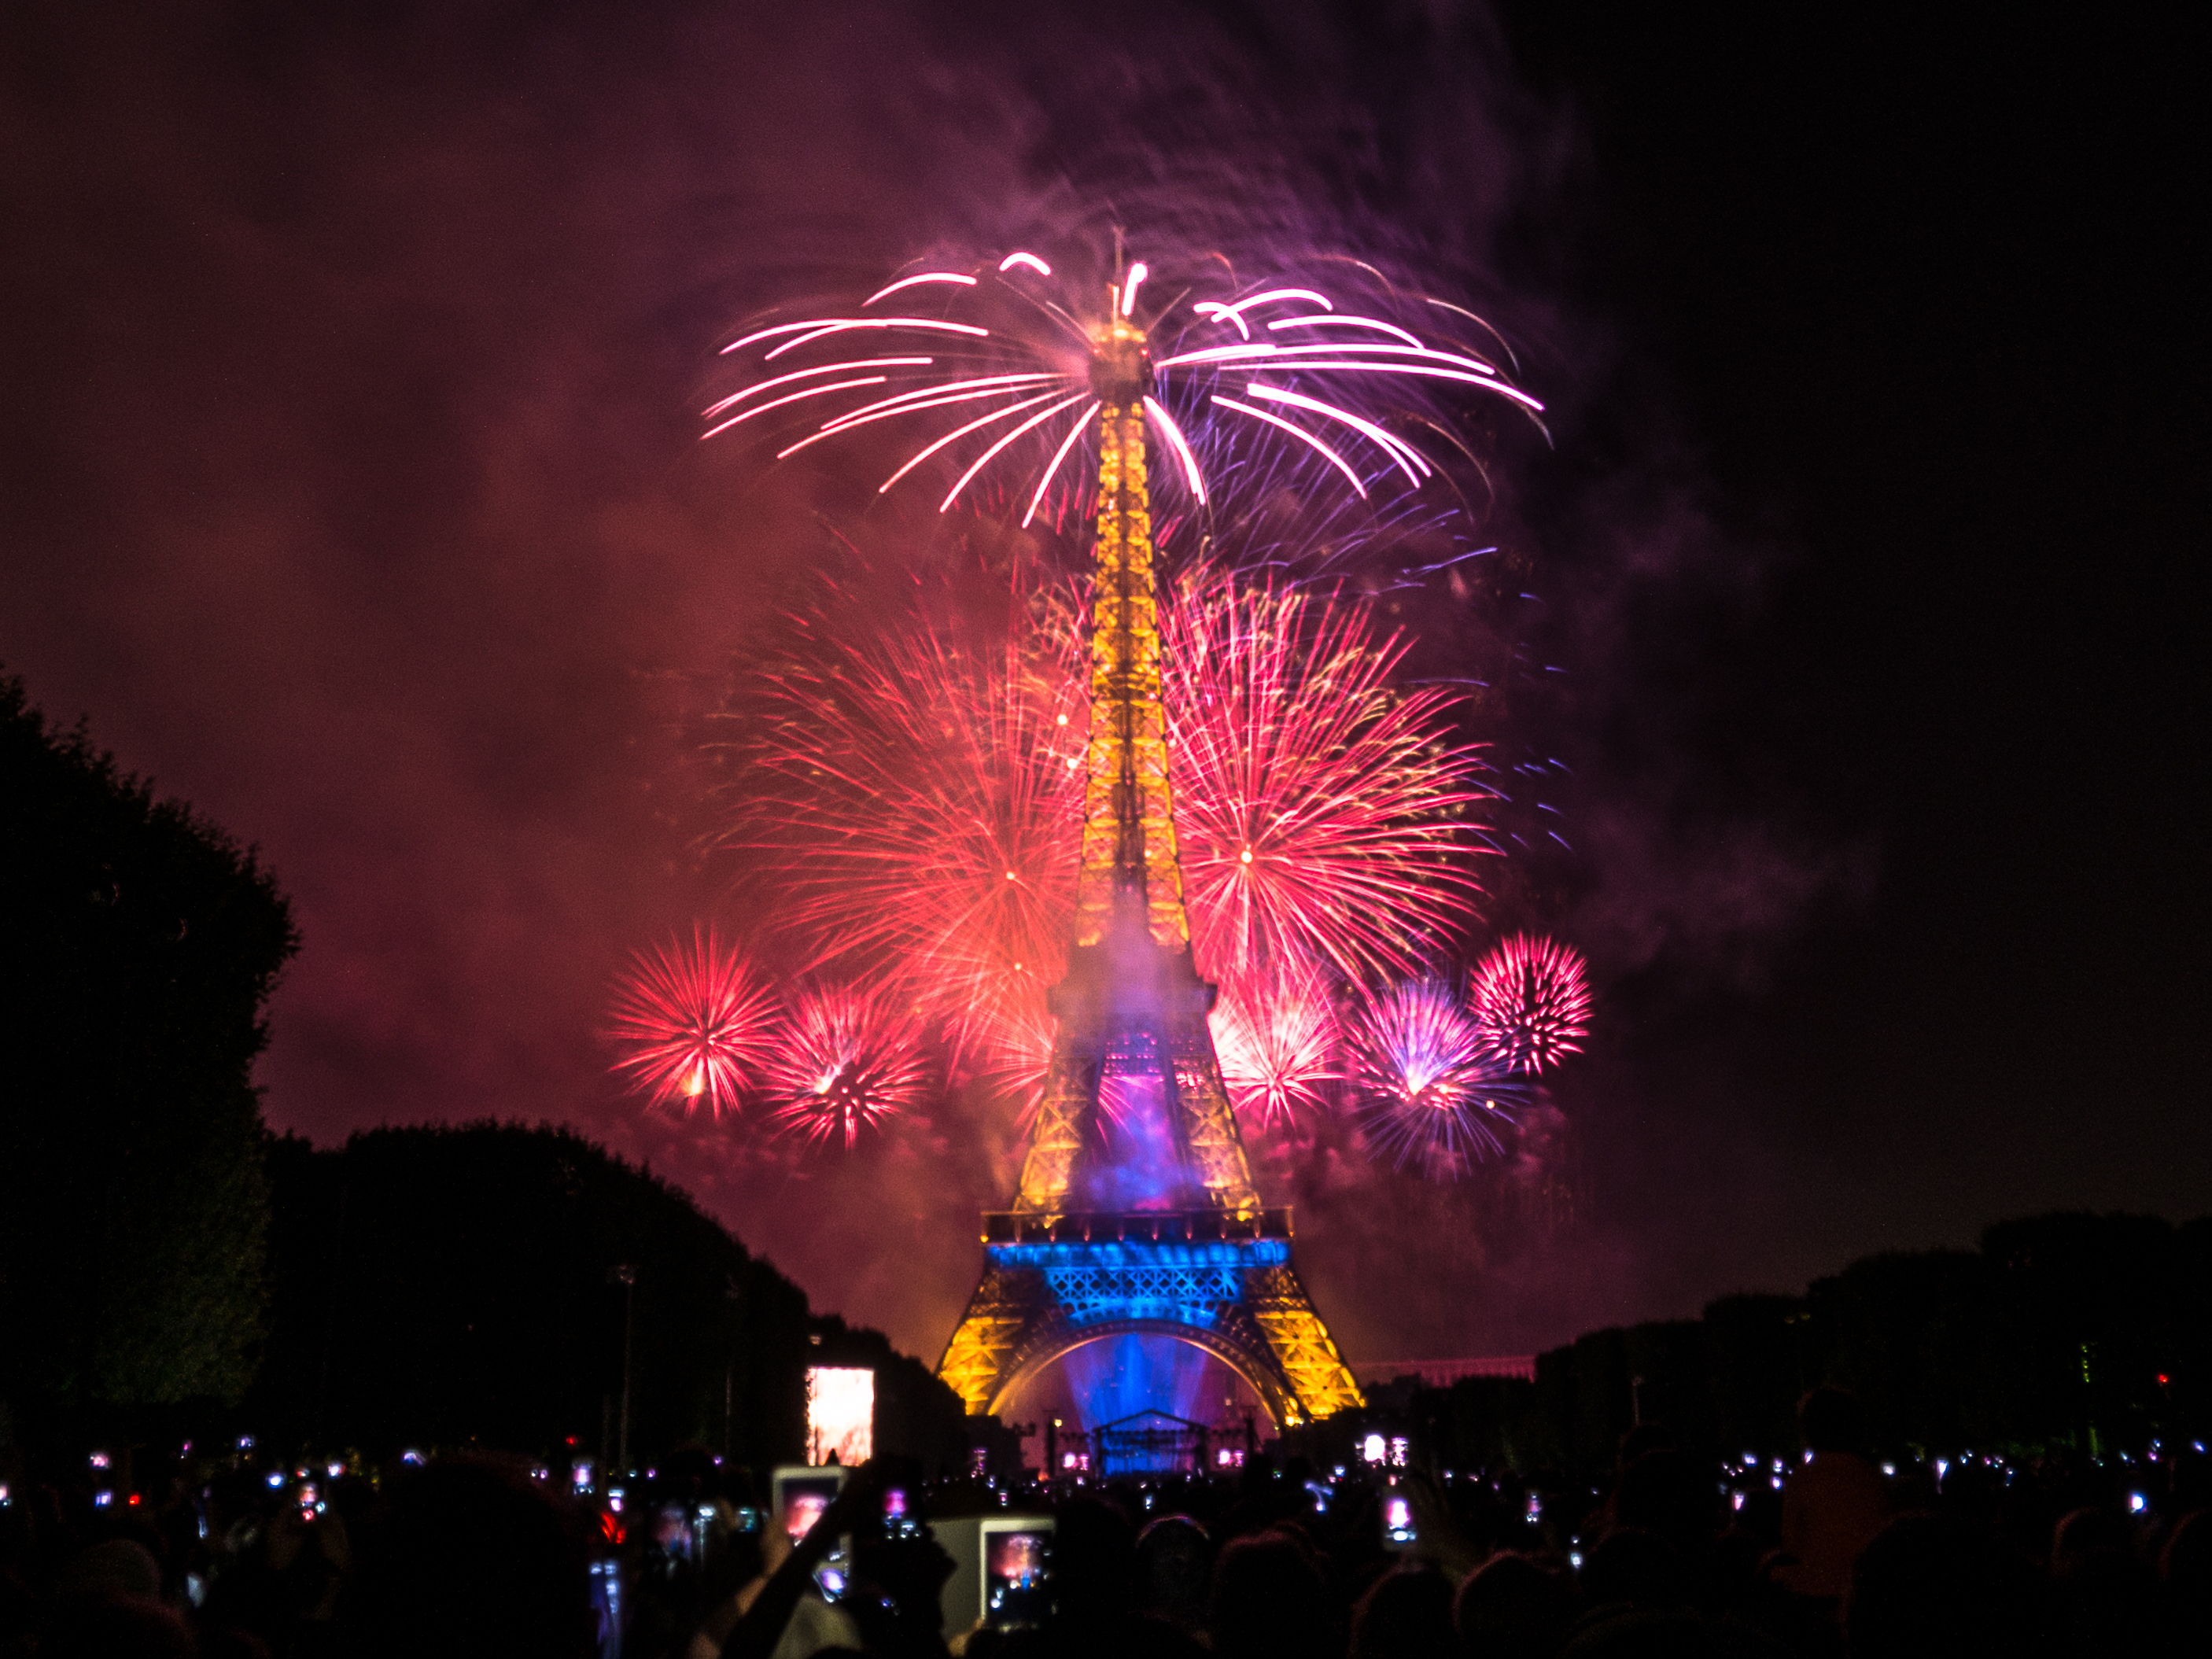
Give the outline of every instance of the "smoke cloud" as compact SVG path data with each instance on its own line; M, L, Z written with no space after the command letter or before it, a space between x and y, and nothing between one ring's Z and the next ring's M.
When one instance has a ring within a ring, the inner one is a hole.
M568 1122L678 1182L831 1308L933 1359L976 1274L975 1212L1006 1197L1012 1132L960 1109L844 1158L796 1164L738 1126L646 1113L606 1074L605 993L632 950L709 915L733 933L769 926L697 851L702 770L686 734L790 579L819 553L823 473L762 470L696 444L692 415L729 325L767 302L855 288L933 246L1146 240L1232 250L1347 251L1422 272L1500 323L1573 447L1613 374L1617 343L1546 284L1579 151L1573 123L1523 88L1481 14L1395 6L1352 34L1335 8L1122 6L1103 15L857 6L257 8L208 3L163 9L19 6L0 27L8 307L0 655L46 706L264 850L295 899L307 946L277 998L262 1079L270 1121L326 1143L374 1124L498 1117ZM1605 988L1599 1047L1557 1096L1583 1160L1580 1214L1513 1239L1485 1210L1504 1187L1435 1188L1333 1148L1267 1176L1295 1194L1308 1280L1355 1358L1528 1351L1600 1321L1675 1310L1735 1284L1790 1202L1787 1146L1682 1072L1684 987L1754 991L1769 955L1869 881L1871 851L1714 783L1695 665L1756 614L1769 550L1697 511L1693 467L1657 459L1566 465L1534 444L1501 461L1494 535L1534 599L1439 630L1431 658L1508 635L1564 672L1518 695L1500 729L1562 760L1561 838L1497 880L1499 924L1548 926L1586 949ZM1727 1224L1676 1214L1666 1176L1728 1165L1767 1196Z

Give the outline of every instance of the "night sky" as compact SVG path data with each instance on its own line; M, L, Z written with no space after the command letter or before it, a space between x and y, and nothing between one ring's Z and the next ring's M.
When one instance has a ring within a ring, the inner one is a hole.
M2212 1209L2206 922L2206 111L2193 43L2139 18L2018 9L1653 6L1120 7L13 5L0 21L1 660L40 704L264 852L294 899L307 944L276 999L262 1079L270 1122L329 1144L374 1123L516 1117L568 1121L676 1181L833 1308L933 1358L977 1270L972 1212L1004 1197L994 1167L904 1153L811 1170L740 1165L713 1126L647 1118L605 1074L605 992L631 950L726 903L689 842L698 818L684 719L819 544L801 487L696 447L692 416L731 324L790 293L848 292L933 249L1024 246L1121 221L1135 242L1230 216L1291 250L1370 252L1430 274L1504 326L1554 412L1553 447L1515 448L1504 484L1566 678L1542 738L1575 764L1572 866L1547 872L1551 925L1589 951L1601 986L1600 1040L1559 1088L1585 1148L1588 1213L1575 1239L1484 1270L1441 1208L1353 1191L1301 1226L1301 1264L1354 1358L1528 1352L1606 1322L1680 1315L1734 1289L1793 1289L1869 1250L1969 1243L1988 1221L2046 1208Z

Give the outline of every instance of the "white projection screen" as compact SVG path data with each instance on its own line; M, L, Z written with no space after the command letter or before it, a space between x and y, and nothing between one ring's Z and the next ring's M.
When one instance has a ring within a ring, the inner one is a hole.
M817 1366L808 1368L806 1381L808 1405L808 1462L819 1467L834 1460L849 1468L872 1457L875 1375L872 1369Z

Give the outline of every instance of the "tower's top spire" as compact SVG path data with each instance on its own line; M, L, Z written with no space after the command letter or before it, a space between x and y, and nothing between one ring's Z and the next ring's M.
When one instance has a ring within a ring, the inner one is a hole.
M1109 414L1120 410L1141 414L1141 400L1155 391L1155 379L1146 331L1118 312L1120 289L1108 289L1109 319L1096 335L1090 370L1091 387Z

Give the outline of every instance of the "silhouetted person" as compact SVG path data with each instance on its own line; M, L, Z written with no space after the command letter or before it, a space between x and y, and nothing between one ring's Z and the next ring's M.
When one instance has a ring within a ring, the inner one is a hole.
M135 1538L112 1537L82 1549L64 1564L57 1579L55 1589L58 1595L119 1596L155 1601L161 1594L162 1574L160 1565L152 1552Z
M2061 1572L2060 1587L2068 1606L2075 1651L2086 1655L2136 1656L2153 1651L2160 1630L2158 1576L2151 1565L2133 1550L2100 1546L2081 1552L2069 1559ZM2212 1630L2198 1630L2198 1640L2212 1644Z
M66 1659L188 1659L197 1652L191 1633L180 1618L160 1603L162 1572L155 1554L136 1538L112 1537L76 1552L61 1567L53 1582L54 1604L45 1637L34 1650L41 1656L61 1655Z
M1361 1598L1352 1616L1349 1659L1456 1659L1457 1647L1452 1620L1453 1593L1450 1582L1433 1568L1401 1568L1381 1577Z
M1650 1659L1656 1656L1702 1656L1705 1628L1692 1603L1691 1580L1683 1556L1672 1541L1657 1534L1634 1528L1619 1528L1607 1535L1589 1555L1581 1577L1586 1611L1573 1626L1564 1654L1580 1659Z
M441 1461L403 1479L365 1528L356 1549L356 1575L345 1602L344 1619L354 1652L382 1659L479 1659L485 1655L510 1654L539 1659L591 1659L597 1649L585 1531L573 1510L512 1466L488 1460L461 1458Z
M1581 1577L1582 1600L1587 1607L1669 1607L1688 1604L1690 1588L1685 1561L1673 1542L1658 1534L1635 1528L1619 1528L1610 1533L1589 1553Z
M2029 1561L1990 1534L1941 1516L1913 1514L1891 1522L1861 1553L1853 1568L1842 1613L1850 1659L1956 1659L1957 1656L1987 1654L2027 1659L2058 1651L2058 1622L2046 1587Z
M1666 1539L1680 1552L1686 1563L1695 1561L1711 1538L1719 1503L1711 1471L1675 1449L1663 1449L1644 1453L1622 1472L1614 1498L1613 1512L1619 1526L1649 1531Z
M2202 1510L2185 1517L2170 1534L2160 1554L2159 1571L2171 1652L2185 1652L2189 1640L2202 1638L2203 1632L2212 1628L2212 1510Z
M1466 1659L1548 1659L1561 1645L1573 1615L1571 1589L1564 1578L1522 1555L1502 1553L1493 1557L1462 1583L1455 1604L1455 1625Z
M2165 1510L2174 1516L2185 1516L2212 1506L2212 1455L2198 1450L2192 1444L2172 1455L2167 1471L2168 1491Z
M108 1591L88 1591L63 1598L36 1651L41 1659L198 1659L198 1648L180 1616L149 1597Z
M1221 1659L1331 1659L1339 1642L1322 1575L1305 1543L1285 1532L1267 1532L1232 1541L1223 1549L1215 1569L1209 1616L1214 1653Z
M1053 1570L1057 1616L1080 1624L1122 1619L1129 1612L1136 1553L1135 1533L1127 1517L1115 1504L1101 1497L1079 1497L1062 1505L1057 1512L1053 1545Z
M1791 1474L1784 1496L1782 1544L1796 1562L1783 1570L1783 1581L1797 1594L1824 1599L1839 1598L1849 1581L1852 1563L1882 1527L1888 1516L1888 1495L1881 1474L1860 1452L1864 1423L1856 1397L1843 1389L1823 1385L1806 1394L1799 1406L1800 1427L1811 1457Z
M1139 1536L1135 1559L1135 1601L1139 1608L1194 1632L1205 1627L1212 1565L1212 1543L1204 1528L1185 1516L1167 1516L1150 1522Z
M2136 1541L2134 1525L2106 1510L2084 1507L2064 1516L2054 1528L2051 1559L2053 1572L2063 1577L2094 1555L2109 1552L2131 1553Z

